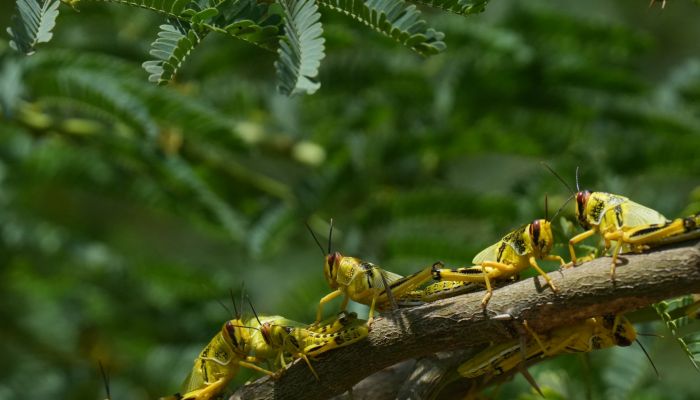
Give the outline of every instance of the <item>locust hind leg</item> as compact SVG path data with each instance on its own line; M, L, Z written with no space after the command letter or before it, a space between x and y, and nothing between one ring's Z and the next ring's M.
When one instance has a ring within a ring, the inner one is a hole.
M187 393L182 396L182 400L209 400L219 395L224 389L227 385L230 380L222 377L215 381L209 384L204 388L192 391Z
M431 266L423 269L411 275L402 278L388 284L385 288L379 295L376 302L376 305L379 310L385 309L386 304L392 303L391 298L394 297L394 303L396 303L396 299L400 299L413 290L417 288L430 280L434 269L436 265L444 265L440 262L436 262Z
M319 376L311 364L310 360L309 359L306 355L306 354L301 353L297 355L298 358L302 358L306 363L312 373L318 382L320 380Z
M461 281L466 282L485 283L487 292L481 303L483 309L485 310L492 296L493 290L490 279L501 277L513 273L517 270L511 265L495 262L490 262L486 261L479 266L464 268L451 269L439 268L434 264L432 272L434 280Z

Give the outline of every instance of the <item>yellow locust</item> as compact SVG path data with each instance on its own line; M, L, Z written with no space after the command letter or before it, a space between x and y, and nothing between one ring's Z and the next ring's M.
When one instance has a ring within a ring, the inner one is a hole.
M257 357L275 361L273 365L279 365L282 369L287 367L287 355L294 359L300 358L304 360L318 381L319 377L308 359L337 348L347 346L364 338L368 335L368 329L366 321L357 319L357 315L353 313L348 314L344 311L331 321L321 324L317 327L308 327L298 322L279 317L268 319L263 323L258 319L260 335L264 343L259 343L254 336L251 343Z
M574 195L576 202L576 216L579 223L586 231L573 237L569 241L569 250L573 266L577 262L575 250L575 245L596 234L600 234L603 238L606 250L611 247L611 242L615 241L615 246L612 251L611 275L614 279L616 263L624 244L626 249L638 252L644 250L648 245L670 241L672 237L696 230L698 223L698 216L693 216L669 221L666 217L657 211L637 203L623 196L602 192L592 192L588 190L579 190L578 167L576 173L576 191ZM552 169L548 165L543 163L567 188L573 192L572 188Z
M553 244L553 236L550 222L545 219L538 219L505 235L501 240L478 253L472 261L474 266L451 269L439 268L433 268L433 276L435 280L457 281L479 283L485 283L487 292L482 301L482 307L486 307L493 293L492 280L502 281L513 277L528 267L532 267L542 276L553 291L558 291L549 277L538 265L537 259L556 261L564 266L564 260L558 256L549 254Z
M333 224L332 219L331 221L327 254L323 249L310 228L308 228L324 255L324 277L333 291L322 298L319 302L316 319L316 324L321 320L323 305L338 297L343 296L341 311L346 309L349 299L369 306L368 325L372 323L375 309L382 311L394 305L395 298L411 291L430 279L431 275L431 266L405 277L395 273L385 270L374 264L354 257L343 256L338 252L331 252L331 244Z
M544 334L538 335L525 326L535 340L527 341L523 349L519 340L514 340L498 345L489 347L457 368L460 375L469 378L474 378L484 376L488 379L505 373L529 361L564 353L586 352L616 346L630 346L636 339L636 332L632 324L622 316L591 317L579 324L557 328Z
M315 356L331 349L348 345L364 338L367 334L365 321L356 320L356 316L343 313L337 317L325 322L314 330L303 328L303 324L289 320L280 316L259 316L245 320L239 316L225 323L220 331L199 354L190 373L183 384L182 393L160 399L163 400L208 400L219 395L236 375L240 367L248 368L275 377L280 374L258 365L265 363L275 369L285 367L287 359L302 358L307 362L313 374L318 378L306 355Z

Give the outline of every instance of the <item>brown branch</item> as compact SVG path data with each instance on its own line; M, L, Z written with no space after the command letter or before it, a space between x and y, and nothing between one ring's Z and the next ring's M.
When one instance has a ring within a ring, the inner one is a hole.
M313 363L321 379L317 382L303 363L295 362L277 381L266 377L239 388L230 399L325 399L345 392L365 377L401 361L433 354L442 351L451 351L493 343L503 342L516 336L514 323L490 318L498 314L508 313L520 321L526 320L535 331L544 331L590 317L610 313L627 312L644 307L664 299L700 291L700 242L694 241L643 254L627 255L620 258L615 281L611 281L609 273L611 259L607 257L594 260L581 266L549 274L560 291L555 293L545 285L540 277L526 279L495 291L486 315L479 305L484 292L468 294L418 307L399 310L376 319L366 340L322 355Z

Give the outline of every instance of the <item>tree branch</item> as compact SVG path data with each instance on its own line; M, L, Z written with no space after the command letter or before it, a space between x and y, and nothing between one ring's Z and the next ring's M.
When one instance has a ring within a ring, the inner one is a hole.
M230 399L325 399L342 393L367 376L404 360L421 357L443 351L450 351L503 342L517 336L515 322L492 319L497 314L509 313L518 321L526 320L535 331L544 331L602 314L627 312L644 307L664 299L700 291L700 241L693 241L642 254L631 254L620 257L614 283L610 278L610 257L597 259L575 268L549 273L559 291L555 294L540 277L526 279L495 291L485 314L479 305L484 292L472 293L412 308L398 310L375 320L369 335L365 340L320 356L313 364L321 379L317 382L304 363L296 362L277 380L264 377L238 389Z

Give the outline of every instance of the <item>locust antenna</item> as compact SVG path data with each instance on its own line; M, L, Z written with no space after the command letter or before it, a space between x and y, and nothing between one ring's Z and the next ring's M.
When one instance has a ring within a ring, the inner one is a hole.
M243 325L236 325L232 324L229 326L240 328L256 330L260 330L259 328Z
M241 284L241 299L239 305L240 303L241 311L241 316L238 318L242 317L242 313L244 306L244 300L246 296L245 293L245 281L242 281Z
M325 253L323 247L311 228L308 224L309 223L305 223L305 225L308 230L311 234L314 240L322 252L322 253L324 257L328 254L330 254L330 250L329 253Z
M216 299L220 306L225 309L226 312L235 318L235 317L231 312L231 311L220 299Z
M554 219L564 208L573 198L576 194L575 193L570 196L567 199L552 217L551 221L550 219L549 222L554 221Z
M546 193L545 195L545 202L544 200L545 208L545 219L546 221L550 221L548 215L548 197Z
M540 163L553 174L558 180L564 184L567 189L571 192L576 193L568 183L555 171L545 162L543 161ZM577 188L577 192L578 190L578 166L577 168L576 178Z
M648 333L636 332L636 334L637 336L650 337L664 338L664 336L659 334L653 333Z
M109 383L109 378L108 374L105 370L100 360L98 360L98 363L102 377L105 388L106 396L107 394L106 400L111 400L111 397Z
M254 308L250 299L247 295L246 298L247 299L253 313L257 321L261 326L262 324L256 311Z
M333 227L333 220L331 217L330 221L330 225L328 241L328 253L326 254L331 254L332 239Z
M235 314L235 319L239 319L241 318L241 314L240 314L236 304L233 291L230 287L229 294L230 292L230 297L232 302Z
M576 169L575 177L576 179L576 187L578 193L580 191L579 180L579 166L577 166Z
M635 339L635 340L639 345L646 357L649 361L652 366L657 377L657 378L661 378L660 377L659 373L653 361L648 353L642 344L638 339Z

